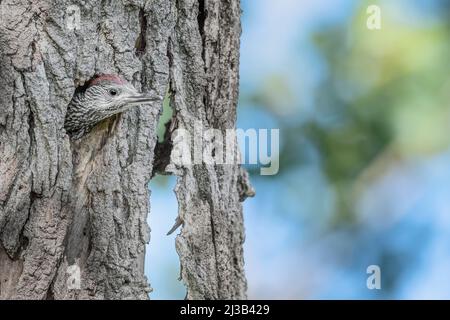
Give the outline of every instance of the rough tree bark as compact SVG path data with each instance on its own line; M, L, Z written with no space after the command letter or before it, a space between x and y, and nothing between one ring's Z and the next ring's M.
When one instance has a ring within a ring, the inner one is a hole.
M170 156L171 134L175 128L184 128L194 133L195 122L201 121L204 127L223 130L235 127L238 86L240 11L239 0L126 0L118 1L74 0L52 1L1 0L0 33L0 299L147 299L151 288L144 274L145 245L150 241L150 231L146 222L149 206L148 182L156 170L178 175L176 190L180 217L184 223L175 243L181 265L181 277L187 288L187 299L237 299L247 297L242 248L244 233L241 200L252 193L246 173L237 165L154 166L168 161L154 158ZM160 112L158 105L136 108L102 123L80 141L71 141L63 128L66 109L77 87L82 85L97 73L117 73L142 90L154 90L163 96L170 94L174 115L165 142L156 148L156 127ZM78 270L81 278L79 284L70 282Z

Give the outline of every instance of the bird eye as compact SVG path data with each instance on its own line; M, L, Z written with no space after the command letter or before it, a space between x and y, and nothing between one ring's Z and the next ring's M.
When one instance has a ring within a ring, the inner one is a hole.
M116 89L111 89L110 88L109 93L111 96L116 96L118 92L117 91Z

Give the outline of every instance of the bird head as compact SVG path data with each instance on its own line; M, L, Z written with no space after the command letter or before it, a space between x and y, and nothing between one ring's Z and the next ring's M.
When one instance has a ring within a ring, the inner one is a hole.
M94 126L101 121L114 115L127 110L132 107L146 104L157 101L162 101L162 97L151 93L141 93L129 83L117 75L111 74L101 74L92 79L75 94L69 106L66 114L65 125L66 130L72 137L80 137L90 130Z
M89 82L86 90L84 94L84 99L89 101L91 105L95 106L95 111L100 115L107 117L124 111L132 107L160 100L163 100L155 94L141 93L130 84L118 76L109 74L105 74L98 76Z

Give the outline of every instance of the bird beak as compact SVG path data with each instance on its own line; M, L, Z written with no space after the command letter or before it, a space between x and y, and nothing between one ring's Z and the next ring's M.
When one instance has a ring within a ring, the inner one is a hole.
M154 94L146 93L142 93L144 94L139 94L126 97L125 100L125 104L130 105L137 105L158 101L162 101L162 97L159 96Z

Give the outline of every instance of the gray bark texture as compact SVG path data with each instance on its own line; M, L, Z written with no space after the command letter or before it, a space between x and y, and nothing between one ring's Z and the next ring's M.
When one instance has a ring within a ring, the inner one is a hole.
M176 249L180 257L182 282L187 286L187 299L244 299L246 295L243 255L244 230L241 201L252 192L247 175L237 164L223 165L160 166L170 154L171 133L179 127L194 133L195 122L201 121L203 127L224 130L235 127L238 86L240 15L240 0L61 0L0 0L0 299L147 299L151 288L144 274L145 245L150 241L150 230L146 221L150 208L148 184L155 171L178 175L176 191L183 226L176 240ZM156 129L161 107L157 104L136 108L102 122L80 140L71 141L63 128L66 109L76 89L98 73L117 73L142 91L153 90L162 96L169 95L174 113L164 144L157 145ZM75 17L78 9L79 25Z

